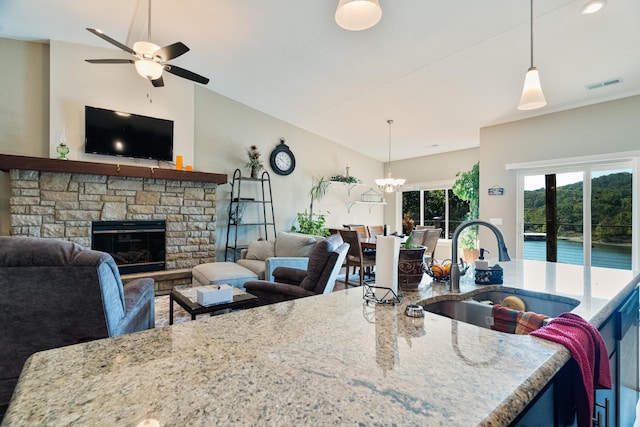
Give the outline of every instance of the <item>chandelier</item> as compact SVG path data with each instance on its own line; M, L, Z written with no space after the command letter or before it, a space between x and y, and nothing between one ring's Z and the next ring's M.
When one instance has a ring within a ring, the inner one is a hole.
M388 170L386 178L376 179L375 182L378 187L381 191L389 193L399 191L405 183L406 179L394 178L392 177L391 166L391 126L394 120L386 120L389 125L389 155Z

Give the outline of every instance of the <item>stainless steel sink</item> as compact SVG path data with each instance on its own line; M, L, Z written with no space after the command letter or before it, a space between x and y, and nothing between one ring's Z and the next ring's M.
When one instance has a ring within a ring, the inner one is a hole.
M474 325L485 328L489 328L492 324L492 306L478 302L474 300L445 300L423 305L424 309L429 312Z
M510 296L515 296L521 299L525 304L525 310L552 317L556 317L565 312L569 312L575 308L580 304L579 300L567 297L545 293L505 287L497 290L490 290L474 294L472 298L477 301L491 301L492 304L501 304L505 297Z
M490 328L493 323L492 314L492 305L501 303L506 296L516 296L524 302L526 311L530 311L551 317L556 317L562 313L571 311L579 305L580 301L572 298L538 292L522 290L515 288L502 288L498 290L490 290L470 293L469 297L465 299L458 296L454 298L426 304L422 304L426 311L453 319L485 328Z

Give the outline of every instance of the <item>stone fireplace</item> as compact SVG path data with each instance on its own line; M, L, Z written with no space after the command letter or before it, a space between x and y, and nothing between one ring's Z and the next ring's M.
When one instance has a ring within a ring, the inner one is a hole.
M152 168L0 155L0 169L9 171L11 191L10 206L11 234L17 236L31 236L69 240L86 247L91 247L93 221L166 221L166 245L165 266L166 270L186 269L202 263L215 261L216 235L216 193L217 185L226 181L226 175Z

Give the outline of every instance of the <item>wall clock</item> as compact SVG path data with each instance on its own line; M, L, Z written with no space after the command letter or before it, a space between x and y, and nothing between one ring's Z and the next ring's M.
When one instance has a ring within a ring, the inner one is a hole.
M280 144L271 152L270 159L270 165L274 172L280 175L288 175L292 173L295 168L295 157L289 148L285 143L285 139L281 137Z

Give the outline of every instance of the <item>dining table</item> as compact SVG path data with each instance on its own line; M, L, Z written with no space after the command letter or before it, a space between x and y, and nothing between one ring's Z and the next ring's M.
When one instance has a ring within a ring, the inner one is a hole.
M360 238L359 240L362 250L376 250L377 238L379 236L372 236L374 237L370 237ZM406 240L406 236L394 236L401 239L401 244L405 242Z

